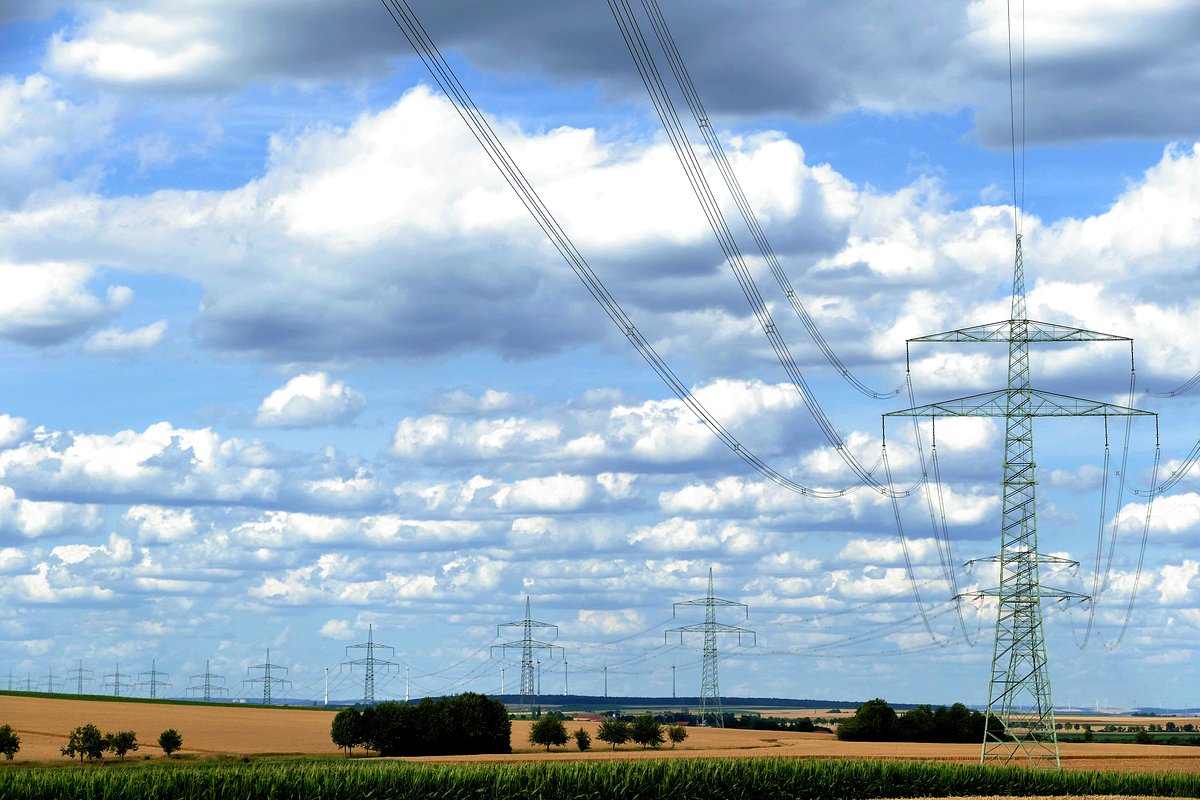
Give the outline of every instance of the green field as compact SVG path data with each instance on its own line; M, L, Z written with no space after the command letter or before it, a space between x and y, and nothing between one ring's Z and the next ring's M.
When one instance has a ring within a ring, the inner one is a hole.
M234 798L241 800L367 800L387 798L419 800L566 798L665 800L733 800L765 798L861 798L978 795L1139 795L1173 797L1200 797L1200 776L1187 774L1155 774L1034 771L1023 767L1003 768L911 762L824 760L747 759L743 760L660 760L550 763L429 765L400 762L327 760L275 763L126 766L109 764L70 769L16 767L0 770L0 800L78 799L183 800Z

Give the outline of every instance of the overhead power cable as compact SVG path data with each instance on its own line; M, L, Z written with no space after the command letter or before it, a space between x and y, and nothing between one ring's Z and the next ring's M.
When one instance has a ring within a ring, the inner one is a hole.
M849 449L816 398L778 329L740 250L686 134L675 107L628 0L609 0L609 6L649 96L702 210L764 334L811 416L844 463L867 485L882 495L908 497L919 489L920 483L899 492L881 482Z
M648 16L657 38L685 98L697 127L701 132L709 151L759 250L796 315L828 361L848 383L863 395L877 399L889 399L898 395L903 389L903 385L887 392L879 392L871 389L857 378L832 348L794 290L753 210L737 177L730 164L724 148L716 134L703 104L656 0L642 0L642 5Z
M612 321L671 390L719 440L758 472L781 487L802 495L824 498L840 497L858 489L859 485L833 490L802 485L775 469L741 444L695 396L646 339L577 249L504 146L423 27L419 19L405 0L382 0L386 9L440 88L451 101L461 118L535 221ZM857 460L833 429L805 386L801 391L802 398L839 454L863 481L882 494L888 494L890 490L878 482ZM906 496L918 490L915 486L900 494ZM774 344L782 341L776 333L772 338Z

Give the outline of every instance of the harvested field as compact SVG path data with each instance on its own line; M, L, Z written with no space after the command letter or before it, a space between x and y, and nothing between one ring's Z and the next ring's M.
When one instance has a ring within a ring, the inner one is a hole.
M278 754L329 755L337 753L328 736L334 712L322 709L271 708L113 702L0 695L0 724L9 724L21 735L22 746L17 760L65 760L59 752L72 728L89 722L106 731L135 730L143 748L136 755L162 757L155 741L162 730L175 727L184 738L183 754L208 755L224 754L247 755ZM828 734L689 728L689 738L677 747L646 751L629 744L615 751L595 738L598 722L567 722L569 732L581 727L593 734L593 749L584 754L572 747L555 749L548 753L527 743L530 721L516 720L513 724L513 754L429 759L444 761L592 760L697 757L737 758L741 757L858 758L975 763L979 756L979 745L839 742ZM1152 772L1200 772L1200 747L1095 743L1066 743L1060 748L1065 769Z

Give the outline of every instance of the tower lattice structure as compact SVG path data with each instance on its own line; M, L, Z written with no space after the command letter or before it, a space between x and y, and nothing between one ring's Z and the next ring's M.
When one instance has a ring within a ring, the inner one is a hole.
M92 670L87 670L82 667L82 661L80 658L77 668L68 671L67 675L69 681L73 681L76 686L76 694L83 695L85 683L90 683L93 681L92 674Z
M189 676L193 684L186 689L186 693L190 695L198 695L206 702L211 701L214 690L223 693L228 693L227 687L217 681L222 681L224 676L212 673L210 661L206 659L205 673Z
M119 661L116 666L115 672L104 676L106 680L104 684L104 688L111 688L114 697L120 697L123 688L128 690L131 686L131 676L120 672Z
M158 691L160 687L169 687L172 685L164 679L169 677L169 675L156 670L156 660L152 658L152 671L139 673L139 679L145 676L149 676L146 680L139 680L137 685L148 687L149 698L154 699L158 698Z
M263 692L263 705L271 704L274 686L291 686L292 682L284 677L279 677L278 673L288 674L288 668L271 663L269 647L266 652L266 658L265 663L247 668L247 674L258 670L259 676L244 679L243 684L252 686L261 684Z
M748 635L756 641L756 633L752 630L722 623L717 620L717 607L741 607L748 619L748 606L742 603L715 597L713 571L711 566L709 570L707 595L703 598L673 603L673 617L680 606L701 606L705 608L705 622L664 630L664 643L669 633L679 633L681 645L686 633L703 633L703 650L699 716L700 724L723 728L723 715L718 675L718 655L717 636L723 634L736 634L740 646L743 636Z
M549 650L552 657L555 648L566 653L562 647L548 642L540 641L534 638L534 631L552 629L556 638L558 634L558 626L552 624L536 621L531 618L531 606L530 599L527 595L524 619L497 626L497 636L501 635L500 631L505 628L519 628L521 632L521 639L492 646L493 651L498 648L503 653L509 650L521 650L521 671L520 704L533 712L533 699L536 697L534 651Z
M970 342L1007 344L1008 350L1008 381L1005 389L892 412L885 417L1003 417L1005 426L1000 554L983 560L998 564L999 586L972 594L995 598L998 609L988 691L989 695L981 761L1008 762L1023 758L1037 766L1060 768L1042 611L1042 598L1090 600L1085 595L1044 586L1039 578L1042 565L1075 563L1040 554L1038 547L1033 421L1034 417L1154 416L1147 411L1033 389L1028 352L1030 343L1077 342L1129 342L1132 363L1131 338L1028 319L1021 235L1016 234L1011 319L914 338L908 342Z
M394 648L386 644L374 643L373 638L373 625L369 625L367 643L346 646L347 661L343 662L350 667L361 666L364 670L364 705L371 705L375 704L375 673L377 666L386 669L399 666L398 662L375 656L376 651L388 650L394 656ZM357 659L349 659L352 650L365 650L365 656Z

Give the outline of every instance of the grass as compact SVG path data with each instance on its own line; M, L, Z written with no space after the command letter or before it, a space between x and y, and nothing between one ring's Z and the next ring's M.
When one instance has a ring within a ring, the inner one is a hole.
M1172 797L1200 797L1200 776L1188 774L1059 772L949 764L852 760L773 759L720 760L716 759L549 763L436 765L385 761L338 760L284 762L157 764L138 769L16 769L0 771L0 800L55 798L155 800L198 800L214 797L332 800L371 798L456 800L460 798L580 798L584 800L723 800L859 798L976 795L1138 795Z

